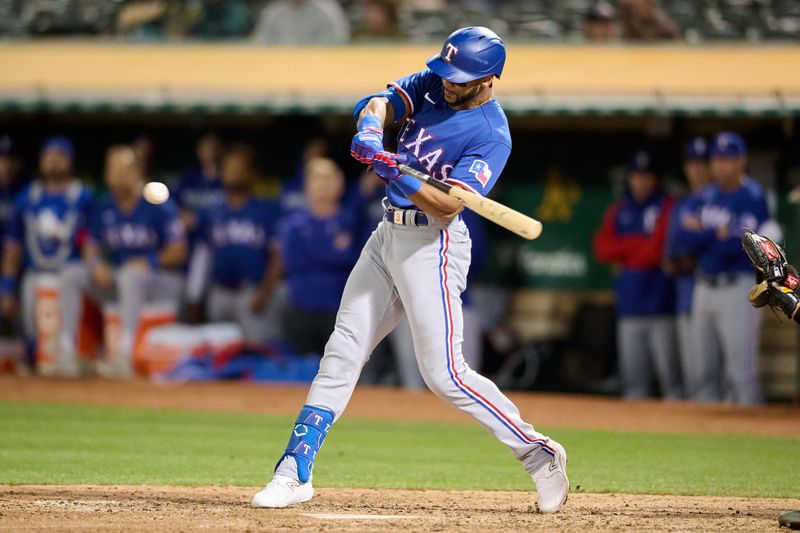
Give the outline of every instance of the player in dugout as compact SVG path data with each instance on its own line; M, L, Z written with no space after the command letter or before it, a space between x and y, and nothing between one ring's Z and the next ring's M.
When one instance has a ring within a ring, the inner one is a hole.
M187 248L184 227L178 216L177 207L169 200L160 204L150 203L143 198L144 179L143 166L129 145L115 145L108 149L106 155L105 178L110 194L97 202L92 209L89 220L89 237L83 251L83 263L72 265L64 271L61 295L62 323L62 343L75 353L82 298L86 295L100 303L116 302L120 310L122 333L116 353L106 353L106 360L98 363L97 370L101 375L118 378L130 378L133 374L133 347L142 308L146 302L161 301L177 303L182 287L182 276L180 269L186 260Z
M681 398L681 383L676 346L674 316L674 281L662 271L661 266L668 224L674 203L673 199L664 192L650 156L647 152L639 151L630 160L626 195L606 211L600 228L594 239L595 254L599 262L617 265L620 270L615 282L615 290L617 301L619 357L623 394L626 399L646 398L653 394L651 383L654 369L662 397L676 401Z
M211 285L208 297L206 314L210 321L233 321L241 327L246 343L256 346L278 335L274 319L269 316L271 297L280 277L280 262L274 246L279 208L277 203L256 197L254 191L257 174L255 153L249 146L235 142L225 153L222 164L222 181L225 192L223 203L213 209L201 212L198 218L198 240L192 256L187 284L187 297L191 303L200 301L206 281L210 279Z
M761 313L740 303L742 294L746 293L752 282L753 269L741 245L744 230L758 231L779 240L780 228L770 217L767 199L762 186L747 174L747 149L744 139L734 132L721 132L713 138L709 146L710 169L713 182L702 194L702 205L697 216L682 217L681 224L685 234L684 243L688 250L697 256L698 264L693 313L693 332L698 360L695 370L698 383L696 399L713 402L727 400L746 405L758 404L763 400L758 375L757 358L760 335Z
M314 157L305 164L304 185L307 207L295 210L282 221L279 232L279 244L288 287L288 301L282 313L282 328L287 342L296 353L322 355L330 333L334 329L337 311L348 276L357 260L364 242L362 238L364 222L361 210L343 209L342 199L345 192L344 175L335 162L328 158Z
M79 262L81 246L84 240L86 221L93 198L92 191L73 176L74 146L70 140L60 135L45 139L40 152L38 175L30 185L22 190L14 200L13 214L5 236L2 263L2 277L0 281L0 310L5 318L12 319L18 315L17 291L16 285L20 271L24 270L21 293L22 307L20 315L27 343L32 347L36 336L35 304L37 287L49 278L63 289L63 283L59 283L59 278L67 268ZM40 373L66 377L79 375L80 370L77 360L62 350L56 350L54 362L40 365L37 369Z
M676 316L676 327L684 396L688 400L701 401L700 391L702 385L698 379L702 373L697 363L702 360L695 343L692 315L697 259L695 253L687 247L687 239L681 222L684 218L698 216L702 205L703 194L711 182L708 164L708 141L701 137L696 137L687 144L684 152L683 169L691 193L677 203L670 220L664 256L664 270L674 278L675 286Z

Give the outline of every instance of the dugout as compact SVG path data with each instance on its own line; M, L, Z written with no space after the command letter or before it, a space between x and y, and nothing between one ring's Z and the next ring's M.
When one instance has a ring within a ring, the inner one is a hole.
M800 183L800 137L796 126L800 111L800 48L783 46L637 47L513 46L497 94L509 114L515 148L495 197L544 220L547 231L536 243L522 243L501 232L495 232L493 261L485 275L486 282L512 288L510 321L523 340L567 342L574 333L574 319L585 305L600 309L613 305L608 270L593 263L589 241L605 206L621 190L625 163L633 149L649 148L663 164L669 187L680 193L680 147L688 138L730 128L743 134L750 145L751 173L769 188L789 240L785 244L789 256L800 262L798 208L788 202L788 192ZM339 160L352 178L359 168L346 154L352 132L350 109L357 98L401 73L421 68L424 58L436 51L435 46L355 46L330 49L263 48L245 45L140 45L39 42L4 44L0 49L0 129L17 135L30 162L40 140L51 133L65 133L76 139L78 168L90 180L100 176L103 149L112 142L128 141L145 132L155 139L159 169L168 175L190 164L194 135L206 128L215 128L230 138L247 140L257 148L265 176L265 191L274 193L281 178L290 172L305 139L321 134L330 139ZM776 399L790 398L798 393L797 339L793 324L780 325L768 314L762 339L762 374L768 395ZM558 369L561 385L584 390L593 384L574 381L586 368ZM608 368L596 368L599 379Z

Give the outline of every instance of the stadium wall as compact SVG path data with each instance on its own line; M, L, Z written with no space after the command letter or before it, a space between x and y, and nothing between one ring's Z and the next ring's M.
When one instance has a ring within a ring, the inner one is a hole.
M432 46L356 46L325 48L269 48L246 45L143 45L46 41L34 43L7 43L0 46L0 107L53 105L116 106L122 110L129 106L181 111L188 106L195 112L225 107L232 111L268 113L287 110L295 112L347 111L354 97L371 88L379 88L402 72L412 72L423 67L423 59L438 51ZM800 114L800 48L788 46L745 47L741 46L685 47L677 46L611 46L607 47L511 45L507 69L496 89L512 113L727 113L779 115L786 116Z

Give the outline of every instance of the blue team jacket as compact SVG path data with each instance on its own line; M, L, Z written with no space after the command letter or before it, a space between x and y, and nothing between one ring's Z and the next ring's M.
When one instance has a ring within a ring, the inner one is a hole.
M621 269L615 281L615 290L617 297L617 314L622 317L673 314L674 310L674 287L672 279L662 271L661 266L668 223L674 203L673 199L662 192L658 192L645 202L636 202L630 194L610 206L606 212L600 229L594 238L594 249L597 260L602 263L619 265Z

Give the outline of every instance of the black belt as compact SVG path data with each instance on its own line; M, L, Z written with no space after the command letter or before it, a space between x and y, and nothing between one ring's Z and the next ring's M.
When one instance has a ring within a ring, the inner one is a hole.
M402 209L391 206L386 206L384 216L384 220L393 224L412 227L429 226L430 222L428 216L422 211L415 209Z

